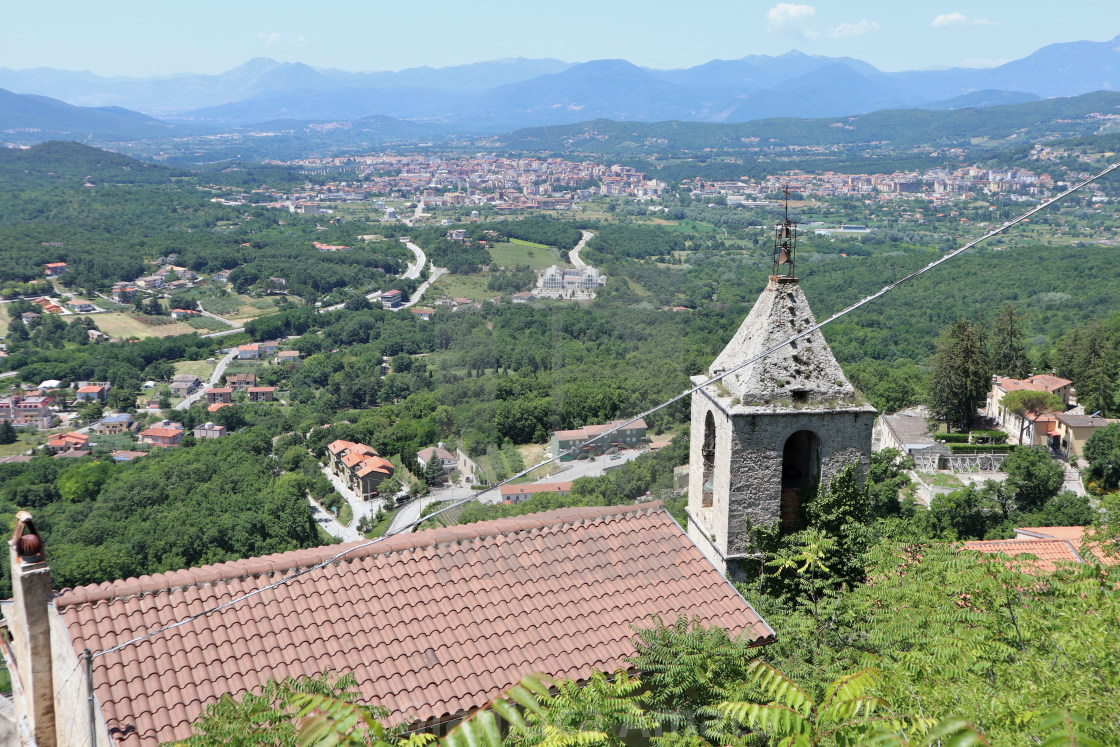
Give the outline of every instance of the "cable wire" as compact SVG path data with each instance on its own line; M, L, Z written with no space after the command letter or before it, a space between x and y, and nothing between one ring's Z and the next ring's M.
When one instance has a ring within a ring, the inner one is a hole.
M1116 162L991 231L854 303L820 322L747 360L627 420L619 422L604 432L519 472L493 485L452 503L426 516L422 516L394 533L356 544L339 552L322 562L293 572L274 582L211 607L93 654L91 658L96 659L157 636L286 584L298 578L337 562L346 556L373 546L393 536L410 530L445 513L469 503L539 468L555 462L596 442L727 377L809 335L917 277L958 256L965 251L1025 220L1120 167L1120 162Z

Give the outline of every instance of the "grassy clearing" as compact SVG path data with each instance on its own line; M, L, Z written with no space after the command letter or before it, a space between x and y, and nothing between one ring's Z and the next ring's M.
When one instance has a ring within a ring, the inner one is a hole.
M383 514L382 518L375 523L371 531L367 532L365 536L370 539L374 539L383 536L397 513L396 509Z
M185 323L197 330L206 331L221 331L230 329L232 323L223 322L210 317L195 317L185 320Z
M198 376L204 381L208 381L216 367L216 361L212 363L202 360L197 361L181 361L174 364L176 374L192 374Z
M37 433L28 433L20 431L16 442L11 444L0 445L0 457L4 457L21 454L33 448L37 448L45 443L47 439L47 436Z
M110 313L93 316L100 330L111 337L160 337L194 333L196 330L181 321L163 325L146 325L130 314L122 313Z
M441 276L426 296L433 299L441 296L470 298L474 300L487 300L500 294L495 291L487 289L488 273L474 275L463 275L449 274Z
M487 247L493 261L499 265L507 268L516 265L527 265L534 269L543 269L555 264L571 268L571 263L564 263L560 261L560 252L556 248L515 240L510 243L502 243Z
M519 246L541 249L548 249L553 248L545 245L515 238L509 239L509 243Z
M230 320L239 324L257 317L274 313L278 310L274 301L270 298L253 299L245 296L241 296L244 302L234 315L228 315ZM227 317L226 313L220 316Z
M9 304L0 304L0 332L6 333L10 319L8 311Z
M934 474L928 473L918 473L919 477L928 484L934 487L947 488L951 488L955 489L964 487L962 482L950 473L943 472L939 472Z
M349 526L353 519L353 510L348 502L344 502L340 510L338 517L338 521L344 526Z

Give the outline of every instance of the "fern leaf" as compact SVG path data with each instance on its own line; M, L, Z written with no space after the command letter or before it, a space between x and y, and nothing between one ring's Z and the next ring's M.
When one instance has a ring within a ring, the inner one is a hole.
M1041 747L1058 747L1063 744L1072 747L1102 747L1102 743L1091 734L1094 728L1092 723L1078 714L1067 711L1062 710L1044 714L1039 721L1039 727L1046 733L1042 736Z

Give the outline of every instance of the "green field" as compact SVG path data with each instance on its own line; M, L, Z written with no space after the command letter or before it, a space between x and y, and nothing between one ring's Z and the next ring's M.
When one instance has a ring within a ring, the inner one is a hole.
M174 322L164 325L149 325L145 324L131 314L119 313L98 314L93 316L99 329L110 337L159 337L193 333L197 331L187 324L180 322Z
M509 242L515 245L533 248L546 249L552 248L547 245L537 243L515 238L510 238Z
M487 288L488 273L474 275L461 275L449 274L441 276L426 294L426 298L433 299L443 296L451 298L460 297L470 298L474 300L487 300L500 294Z
M509 268L515 265L527 265L534 269L543 269L555 264L570 268L571 264L560 262L560 252L554 248L513 239L510 243L500 243L487 248L494 262L501 266Z
M175 374L193 374L198 376L204 381L208 381L216 366L216 362L210 363L205 360L197 361L182 361L175 363Z

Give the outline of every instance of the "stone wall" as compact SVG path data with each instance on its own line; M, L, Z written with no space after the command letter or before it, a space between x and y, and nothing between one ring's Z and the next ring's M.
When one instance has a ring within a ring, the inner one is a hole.
M690 536L715 565L726 572L728 559L751 552L748 527L779 524L781 517L781 502L783 449L788 438L798 431L809 430L820 439L820 480L825 484L848 465L858 461L864 474L870 462L871 438L875 415L873 408L859 405L829 409L807 407L802 409L745 407L730 404L733 400L710 387L693 394L692 402L688 514ZM703 446L707 413L712 414L716 434L712 502L710 507L703 506Z

